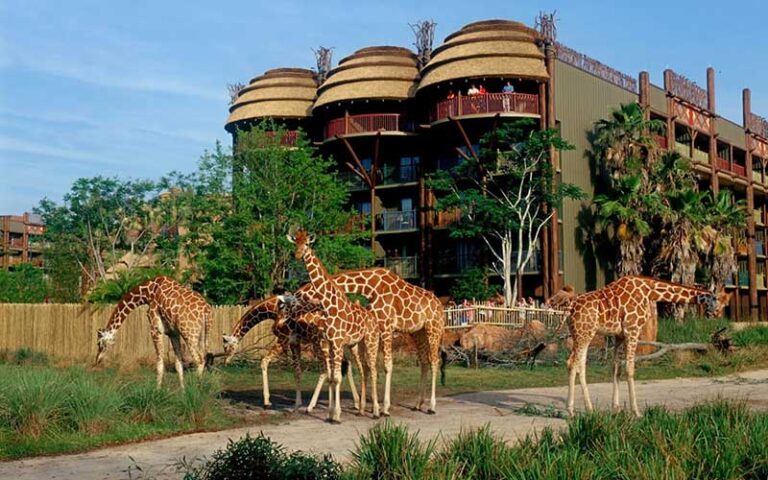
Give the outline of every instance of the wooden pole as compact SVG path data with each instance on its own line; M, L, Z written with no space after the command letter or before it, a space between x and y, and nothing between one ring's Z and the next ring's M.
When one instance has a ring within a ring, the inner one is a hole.
M549 230L550 234L549 250L544 253L550 257L549 266L549 291L553 293L558 291L560 287L560 276L559 253L560 248L559 229L559 216L557 210L553 208L552 216ZM547 109L546 116L547 128L556 128L555 95L556 68L554 44L549 44L545 48L546 67L550 78L546 81L546 103ZM557 171L558 158L557 157L558 153L552 147L550 150L550 159L553 171Z
M750 321L757 321L759 316L759 306L757 289L757 285L756 230L756 223L754 218L755 204L754 200L753 173L753 160L751 145L751 140L748 133L745 133L746 154L747 184L746 194L747 196L747 207L749 214L747 225L748 229L748 264L749 286L749 313ZM749 118L751 115L751 94L749 89L743 89L743 125L746 129L749 123Z

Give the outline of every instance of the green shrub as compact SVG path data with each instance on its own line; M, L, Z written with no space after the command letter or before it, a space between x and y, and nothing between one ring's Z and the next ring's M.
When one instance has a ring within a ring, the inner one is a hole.
M15 351L5 350L0 351L0 364L32 365L45 366L50 364L50 360L46 353L36 351L25 347Z
M352 452L353 460L353 468L356 472L355 478L370 478L383 480L394 479L418 479L425 478L434 449L435 443L431 442L424 444L418 439L418 433L409 434L407 426L394 424L387 420L371 428L366 435L362 436L356 449Z
M438 456L438 463L446 463L456 466L455 471L461 479L474 480L490 480L501 478L509 456L509 450L503 439L493 434L490 429L490 424L481 428L460 433L456 438L448 442Z
M130 383L125 384L121 389L121 393L122 403L120 407L121 412L126 415L130 421L148 423L161 422L168 421L173 415L174 400L171 392L167 389L157 389L155 379L148 379L142 382Z
M210 461L199 467L189 469L184 476L184 480L326 480L335 480L341 478L341 466L328 455L319 458L298 451L287 456L283 447L260 433L258 437L246 436L237 441L230 440L226 448L215 452Z
M118 416L121 400L118 389L113 385L97 381L92 374L80 369L74 369L69 372L60 383L59 390L63 398L62 415L67 430L91 434L101 433L118 420Z
M33 438L37 438L47 431L57 429L60 425L64 408L63 398L59 390L60 382L57 374L48 370L28 369L22 370L15 369L4 372L3 383L4 387L0 393L0 426L7 429Z
M176 398L176 411L181 418L188 422L196 428L202 428L213 414L215 410L219 408L218 399L220 397L221 387L219 379L213 375L205 375L201 378L195 374L191 373L184 376L185 388L179 391Z

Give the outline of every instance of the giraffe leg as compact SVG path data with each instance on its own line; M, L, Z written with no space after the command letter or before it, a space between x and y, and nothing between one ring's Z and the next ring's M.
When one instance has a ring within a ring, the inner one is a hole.
M360 394L358 411L359 415L363 415L365 411L367 404L367 386L370 379L370 373L368 369L368 364L359 359L358 358L361 376L360 377ZM363 346L362 353L365 357L366 351ZM358 355L360 355L360 351L358 349ZM358 346L355 347L359 348Z
M385 374L385 382L382 415L386 416L390 416L391 394L391 382L393 367L392 336L393 333L389 332L381 336L381 340L383 345L383 355ZM372 385L376 385L374 381Z
M621 355L623 348L624 338L619 336L615 337L616 342L614 350L613 371L613 382L612 389L613 387L612 400L612 407L615 412L620 409L619 398L619 386L621 366Z
M343 353L343 349L340 345L331 348L332 356L329 395L329 405L333 405L331 409L329 406L329 413L328 420L332 423L339 423L341 415L340 399L341 369L342 357Z
M151 335L157 358L156 361L156 382L157 388L161 388L164 374L164 357L165 353L163 337L163 327L162 322L156 310L152 309L149 313L151 328Z
M422 331L418 331L413 336L416 342L418 358L420 369L419 398L415 409L420 411L423 406L426 390L426 381L429 368L428 355L428 349L425 338Z
M294 409L297 410L301 407L302 403L301 386L302 371L301 360L301 343L296 343L290 345L292 356L292 361L294 369L294 376L296 384L295 403Z
M441 360L440 355L440 344L439 340L435 341L429 340L429 359L431 364L432 374L430 405L426 413L432 414L436 414L436 386L437 378L440 368L440 364ZM429 338L441 338L442 335L435 337L435 335L430 335Z
M180 385L183 390L184 386L183 369L182 355L181 342L179 336L171 336L170 339L175 356L175 369L177 373L179 379Z
M633 332L633 334L629 335L626 341L625 351L626 361L626 370L630 404L633 412L637 418L641 416L637 403L634 380L635 366L635 353L638 341L638 336L639 332Z
M284 350L284 346L277 342L263 358L262 357L261 365L263 388L264 408L267 409L271 408L268 372L268 368L271 361L278 357Z
M586 371L588 348L589 343L579 351L579 355L578 359L579 363L579 378L583 394L586 411L590 412L594 410L591 401L586 378Z
M377 378L377 371L376 358L378 351L378 338L366 340L365 353L365 358L367 370L370 378L372 410L372 414L373 418L379 418L380 414L380 408L378 399Z
M348 370L348 380L349 386L353 397L354 407L360 414L360 397L357 390L354 379L353 370L352 364L350 364ZM355 345L350 349L352 353L354 360L359 372L363 373L363 368L359 351L358 347Z

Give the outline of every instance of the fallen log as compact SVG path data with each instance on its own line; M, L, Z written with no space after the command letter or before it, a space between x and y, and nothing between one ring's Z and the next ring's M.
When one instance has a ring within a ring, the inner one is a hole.
M635 361L641 361L657 359L672 351L678 351L691 350L705 353L714 346L710 344L700 343L691 343L669 344L652 341L639 341L638 345L652 345L660 349L651 354L643 355L635 357Z

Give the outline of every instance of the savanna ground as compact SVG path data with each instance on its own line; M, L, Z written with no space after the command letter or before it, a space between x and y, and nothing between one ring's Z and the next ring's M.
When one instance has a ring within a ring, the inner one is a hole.
M185 446L177 450L181 455L205 453L228 437L237 438L250 430L286 432L285 422L290 422L298 447L286 439L288 448L310 448L312 439L322 445L327 426L321 422L325 412L321 407L313 417L289 412L293 400L293 373L283 364L270 369L275 413L262 410L260 369L247 363L218 369L201 382L191 380L188 389L180 390L173 375L168 375L163 391L154 390L153 371L141 367L132 371L53 366L50 359L28 352L15 352L4 357L0 372L5 387L0 394L0 458L7 460L33 456L88 450L104 446L162 438L185 433L229 429L221 434L201 434L198 449L189 450L190 437L162 441ZM441 398L437 417L409 411L417 395L419 371L412 358L401 358L396 365L393 388L394 418L414 422L422 431L460 430L462 417L490 423L506 436L529 433L531 426L551 425L561 415L564 393L563 388L539 388L533 391L516 390L537 387L555 387L565 385L566 379L562 351L546 365L540 365L531 370L524 368L468 368L461 366L448 366L446 387L438 387ZM718 377L733 373L768 368L768 326L731 334L738 350L726 355L715 352L704 354L671 354L660 360L641 364L637 376L639 380L691 377ZM695 384L680 382L651 383L640 388L640 402L659 403L692 396L692 392L711 388L713 393L724 383L707 379ZM678 326L671 322L661 322L658 340L665 342L707 341L710 333L726 322L697 321ZM348 453L360 434L373 424L368 418L355 417L346 409L341 429L351 429L340 453ZM598 361L599 355L590 364L588 377L591 384L610 380L609 363ZM309 368L304 377L305 402L316 378L316 369ZM125 451L140 450L140 445L119 448L119 465L126 466ZM609 395L607 386L594 385L593 394L605 401ZM764 376L749 380L762 389L768 389ZM515 392L493 392L515 387Z

